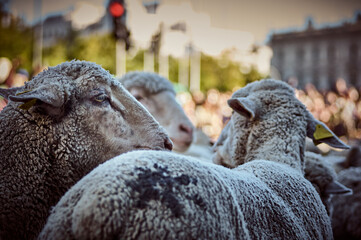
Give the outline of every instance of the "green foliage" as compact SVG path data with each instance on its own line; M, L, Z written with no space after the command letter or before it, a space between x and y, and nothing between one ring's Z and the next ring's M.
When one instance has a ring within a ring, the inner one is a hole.
M45 48L43 51L43 64L49 66L54 66L59 64L63 62L68 60L67 55L67 49L65 44L64 44L59 43L49 48Z
M104 35L100 36L96 35L88 37L80 37L76 35L78 34L73 34L73 37L69 37L60 41L55 45L49 48L44 49L43 53L44 63L53 66L65 61L69 61L73 59L84 60L95 62L112 73L116 72L115 71L115 65L114 61L115 57L115 41L108 35Z
M32 32L31 28L25 26L25 25L21 19L10 16L2 10L2 6L0 6L0 43L0 57L6 57L11 60L18 59L20 62L19 68L24 68L31 73L32 57L32 47L33 43Z
M79 36L78 32L71 30L64 39L60 39L56 44L50 47L43 49L43 64L53 66L74 59L91 61L101 65L104 68L115 74L115 41L111 34L84 36ZM241 72L241 64L231 60L230 54L232 53L230 50L218 58L213 57L203 54L201 56L201 91L207 91L210 89L215 88L221 91L230 91L243 86L250 82L258 80L264 77L253 67L246 73ZM33 42L32 44L33 32L31 28L25 26L21 20L11 16L6 18L6 13L2 11L0 3L0 19L10 19L9 23L4 26L4 21L0 21L0 57L7 57L12 60L15 59L20 59L20 68L26 68L31 74ZM131 54L127 54L126 71L139 71L143 70L144 50L139 50L132 58ZM179 70L179 59L169 56L169 78L172 82L177 83ZM159 63L155 58L155 70L159 69Z
M144 54L144 50L139 50L134 57L130 58L127 56L126 68L127 72L132 71L142 71L143 69Z
M256 81L257 81L266 77L268 77L259 73L255 66L252 66L249 72L244 75L245 76L246 84Z
M175 58L171 56L169 56L169 80L175 83L178 82L179 70L179 66L178 59Z
M213 57L202 54L201 67L201 90L206 91L213 88L216 88L221 91L231 91L232 89L241 87L245 85L247 81L246 77L242 73L240 70L240 64L230 60L228 55L224 55L219 59L213 58Z
M79 38L75 43L75 48L73 53L75 58L81 60L85 60L95 62L111 72L111 73L115 73L115 42L113 38L111 38L110 33L106 35L100 36L95 35L87 38Z

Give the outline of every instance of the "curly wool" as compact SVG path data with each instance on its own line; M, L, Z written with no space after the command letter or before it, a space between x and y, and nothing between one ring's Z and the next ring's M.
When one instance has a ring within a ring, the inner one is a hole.
M361 239L361 173L361 167L350 167L352 168L345 169L339 172L338 177L338 181L353 190L353 194L346 196L334 196L332 199L333 210L332 217L332 226L335 239Z
M134 150L135 146L150 146L158 144L163 147L165 133L154 120L107 71L94 63L82 61L71 61L50 68L38 74L22 88L16 89L18 94L9 94L10 102L0 113L0 239L33 239L37 236L45 222L51 206L55 205L63 194L76 182L100 163L129 150ZM100 88L113 94L111 98L122 104L113 103L112 107L96 103L92 100L93 92L97 92ZM118 107L127 108L132 110L120 112ZM123 119L122 114L126 114L131 123ZM24 103L34 103L23 108ZM29 98L37 102L27 102ZM7 91L3 90L2 95ZM134 125L134 129L129 128Z
M329 183L333 182L337 179L337 175L331 163L325 162L327 161L320 159L323 157L313 152L306 152L305 155L305 177L313 183L317 191L321 194L325 188Z
M95 155L95 151L103 152L98 145L89 143L86 139L86 134L74 132L79 130L75 125L77 121L76 116L65 125L59 124L57 128L50 117L44 117L31 111L25 111L18 108L18 103L10 101L8 105L0 114L0 147L1 163L0 174L1 183L0 212L0 238L13 234L12 238L26 238L30 239L36 237L41 227L45 222L49 209L40 207L45 203L50 206L55 204L63 193L76 181L77 175L84 171L89 171L95 166L85 159ZM64 87L67 91L57 91L60 99L69 98L77 92L75 80L87 76L90 80L85 84L89 84L99 76L110 85L110 75L98 65L86 62L73 61L44 70L27 83L22 91L29 91L39 86L51 83L53 87ZM69 168L68 162L71 158L78 159L79 164L87 162L89 169L80 170ZM62 175L62 179L49 179L53 174L57 171ZM65 105L64 112L70 112L71 105ZM44 181L51 186L51 190L43 185ZM73 139L70 135L76 135L79 139ZM62 139L68 139L66 145ZM77 150L83 156L77 156ZM20 220L19 216L27 216ZM14 168L18 170L13 174ZM47 94L44 98L50 98ZM9 211L13 213L10 216Z
M148 151L138 151L121 155L101 165L86 176L65 194L53 210L41 234L39 239L332 239L332 233L328 217L317 193L309 182L297 171L286 165L263 160L255 160L234 169L228 169L220 166L199 161L192 158L172 153Z
M326 208L328 214L330 215L332 210L332 206L331 201L332 197L330 193L327 193L327 189L329 185L335 183L337 179L337 174L331 163L327 162L327 159L320 155L312 152L305 152L305 178L310 181L320 195L322 201Z
M169 91L175 94L175 92L173 86L170 81L163 77L155 73L148 72L134 71L135 72L131 72L127 73L120 78L118 80L123 84L126 89L129 89L133 87L137 87L142 88L147 91L151 94L155 94L160 92L163 91Z
M317 122L309 113L303 104L296 99L291 88L279 81L271 80L265 80L250 84L235 93L245 96L227 102L235 111L226 129L228 134L223 135L223 147L228 147L233 158L234 170L215 165L199 162L192 158L171 154L149 152L131 153L112 159L110 165L102 165L66 194L54 210L41 237L59 239L66 233L68 238L133 238L208 239L284 239L332 239L332 232L330 220L317 192L303 175L303 163L305 139L308 131L313 133Z
M255 113L258 116L251 119L247 119L237 113L233 114L231 120L222 132L219 140L215 145L224 145L223 154L226 162L221 163L229 167L235 167L254 159L266 159L286 164L293 167L301 172L304 172L304 152L306 135L307 121L309 114L304 105L295 98L293 89L283 82L271 79L266 79L259 82L249 84L233 93L231 99L243 99L248 102L250 108L257 109ZM221 136L225 136L228 134L227 138Z

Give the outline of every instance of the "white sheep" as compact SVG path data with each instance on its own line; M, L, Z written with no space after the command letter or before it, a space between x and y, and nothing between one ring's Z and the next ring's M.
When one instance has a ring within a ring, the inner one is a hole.
M136 149L171 149L171 143L165 132L148 112L106 71L96 64L83 61L71 61L50 68L38 74L22 88L0 89L0 94L9 100L8 104L0 113L0 239L35 239L45 223L51 207L56 204L62 195L81 178L101 163L113 157L125 152Z
M309 181L303 177L303 167L304 149L306 135L313 136L314 140L328 143L335 147L347 148L328 128L313 118L302 103L295 98L292 88L282 82L273 80L264 80L259 82L252 83L237 91L228 102L235 112L232 116L227 128L239 127L246 130L221 135L229 145L223 145L219 147L230 146L231 163L238 163L238 167L230 169L173 153L145 151L127 153L108 161L92 171L66 193L53 210L41 234L40 239L222 239L332 239L332 231L329 217L317 192Z
M337 176L336 172L331 164L330 159L334 159L334 157L326 157L316 153L312 152L306 151L304 155L305 162L304 171L304 177L311 182L319 194L323 203L325 206L328 214L330 215L330 210L332 209L331 202L330 202L333 195L346 195L352 193L352 190L346 187L340 183L336 180ZM223 165L227 167L232 168L237 167L231 160L231 153L232 149L230 147L224 146L226 138L230 136L235 134L229 131L242 131L242 129L237 127L231 128L230 125L226 125L225 129L222 132L214 147L213 147L218 155L216 155L214 159L216 163ZM310 149L309 145L311 141L308 137L306 140L306 149ZM219 154L223 155L220 161Z
M143 104L152 115L166 130L174 145L173 150L178 152L182 152L186 151L192 142L193 138L193 133L194 127L180 105L176 100L175 96L176 96L173 86L169 80L155 73L135 71L133 72L129 72L118 79L123 85L139 102Z
M211 146L211 139L200 129L195 129L193 125L177 101L173 86L169 80L155 73L135 71L136 72L129 72L118 80L129 90L131 94L143 104L155 118L167 131L174 145L173 150L176 152L186 155L196 157L201 160L211 162L211 160L213 153Z

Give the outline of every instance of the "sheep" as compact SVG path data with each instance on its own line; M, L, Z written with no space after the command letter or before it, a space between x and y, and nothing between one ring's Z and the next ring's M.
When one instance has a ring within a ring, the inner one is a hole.
M235 239L332 239L332 231L329 217L317 192L309 181L303 177L303 168L304 148L306 135L313 137L315 142L326 142L334 147L347 148L325 125L314 119L301 102L295 97L292 89L283 82L270 79L252 83L234 93L228 103L234 112L226 129L238 127L246 130L221 135L231 147L230 161L239 165L232 169L170 152L142 151L126 153L110 160L96 168L70 189L53 209L38 239Z
M325 157L319 154L312 152L305 151L305 156L304 177L311 182L314 187L319 194L329 216L332 209L331 200L332 196L336 194L343 195L349 195L353 191L340 183L336 180L337 176L336 172L332 165L329 161L330 157ZM214 147L215 151L219 151L219 148L224 145L224 142L228 134L229 128L228 124L222 132ZM227 167L231 168L236 167L224 162L230 163L230 156L229 152L222 151L222 164ZM219 161L216 156L215 158L216 162ZM238 131L240 129L234 128ZM228 147L227 150L231 150ZM306 143L307 146L307 140Z
M186 155L196 157L201 160L211 162L211 160L213 153L210 142L211 142L210 138L200 129L195 129L193 125L184 112L175 97L175 92L173 86L169 80L155 73L135 71L133 72L129 72L120 78L119 80L130 92L136 99L140 101L167 131L174 145L173 151Z
M334 196L332 199L333 212L332 213L332 222L333 232L336 239L361 239L361 167L350 167L339 172L337 180L341 183L348 187L352 189L353 194L345 197L339 196Z
M50 209L70 187L99 164L115 156L128 151L138 149L170 150L172 146L171 142L164 131L155 120L110 74L95 63L80 61L71 61L50 68L40 73L22 87L0 90L0 94L9 100L8 104L0 114L0 239L35 239L46 221Z
M172 150L179 152L185 152L191 144L193 139L194 126L193 125L185 114L182 108L175 98L176 93L175 92L173 86L169 80L155 73L149 72L133 71L135 72L129 72L118 79L123 85L139 102L143 104L152 115L166 130L174 145Z
M361 167L361 147L359 146L352 146L350 150L349 149L346 155L347 156L340 156L338 159L338 161L333 161L334 163L334 167L337 173L345 169L352 167ZM335 158L338 156L333 156L333 154L330 154L330 157Z
M337 180L337 175L331 163L329 163L327 158L326 158L321 155L311 152L305 152L305 178L310 181L320 195L322 201L326 208L327 212L330 216L333 208L331 202L333 195L347 195L352 194L352 189L348 188L339 182Z
M235 167L245 163L245 159L252 159L257 158L257 155L263 155L263 151L257 151L261 144L265 149L284 150L279 152L291 156L288 158L282 158L287 163L303 172L304 166L305 138L301 138L290 131L297 132L308 130L300 136L307 135L316 144L325 143L335 148L345 149L349 149L325 124L315 119L305 108L303 104L299 104L298 108L289 109L284 99L280 99L276 94L268 95L268 92L277 92L282 96L294 96L292 89L286 84L270 79L262 80L262 84L254 84L248 85L244 88L239 90L234 93L228 103L232 109L238 113L236 116L240 116L247 117L240 120L236 117L231 118L231 120L222 131L217 141L212 148L215 153L213 160L216 164L220 164L229 167ZM253 95L246 92L260 92L259 99L254 99ZM262 116L268 114L272 116L269 120L266 118L257 118L257 114ZM258 124L256 129L251 129L253 121ZM278 112L274 111L277 107L281 110ZM261 100L263 108L259 107ZM272 110L272 115L267 111ZM301 116L305 119L298 120ZM308 126L302 126L307 122ZM295 158L301 161L294 161ZM299 155L294 153L299 151ZM300 113L305 112L304 116ZM292 126L291 129L286 127Z
M357 211L361 206L361 172L360 168L361 164L360 146L352 146L352 148L345 153L333 152L321 158L330 163L328 170L329 173L333 172L332 177L337 185L327 186L325 180L330 180L330 174L327 178L327 173L326 169L322 170L325 165L317 166L316 162L312 164L307 165L308 160L316 159L306 155L306 160L305 177L321 189L321 199L324 195L326 198L322 199L324 203L327 201L326 207L331 217L333 230L335 239L361 239L361 230L360 232L361 221L360 212ZM343 194L327 198L331 186L331 193L338 194ZM308 169L310 174L306 174ZM318 181L312 182L312 179ZM338 171L338 175L334 174ZM322 185L324 186L322 191Z

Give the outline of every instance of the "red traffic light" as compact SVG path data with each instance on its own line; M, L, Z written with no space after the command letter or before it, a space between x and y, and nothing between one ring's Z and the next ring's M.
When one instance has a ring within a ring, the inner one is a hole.
M112 16L114 17L118 17L122 16L124 12L124 8L122 4L118 2L112 2L109 6L109 10Z

